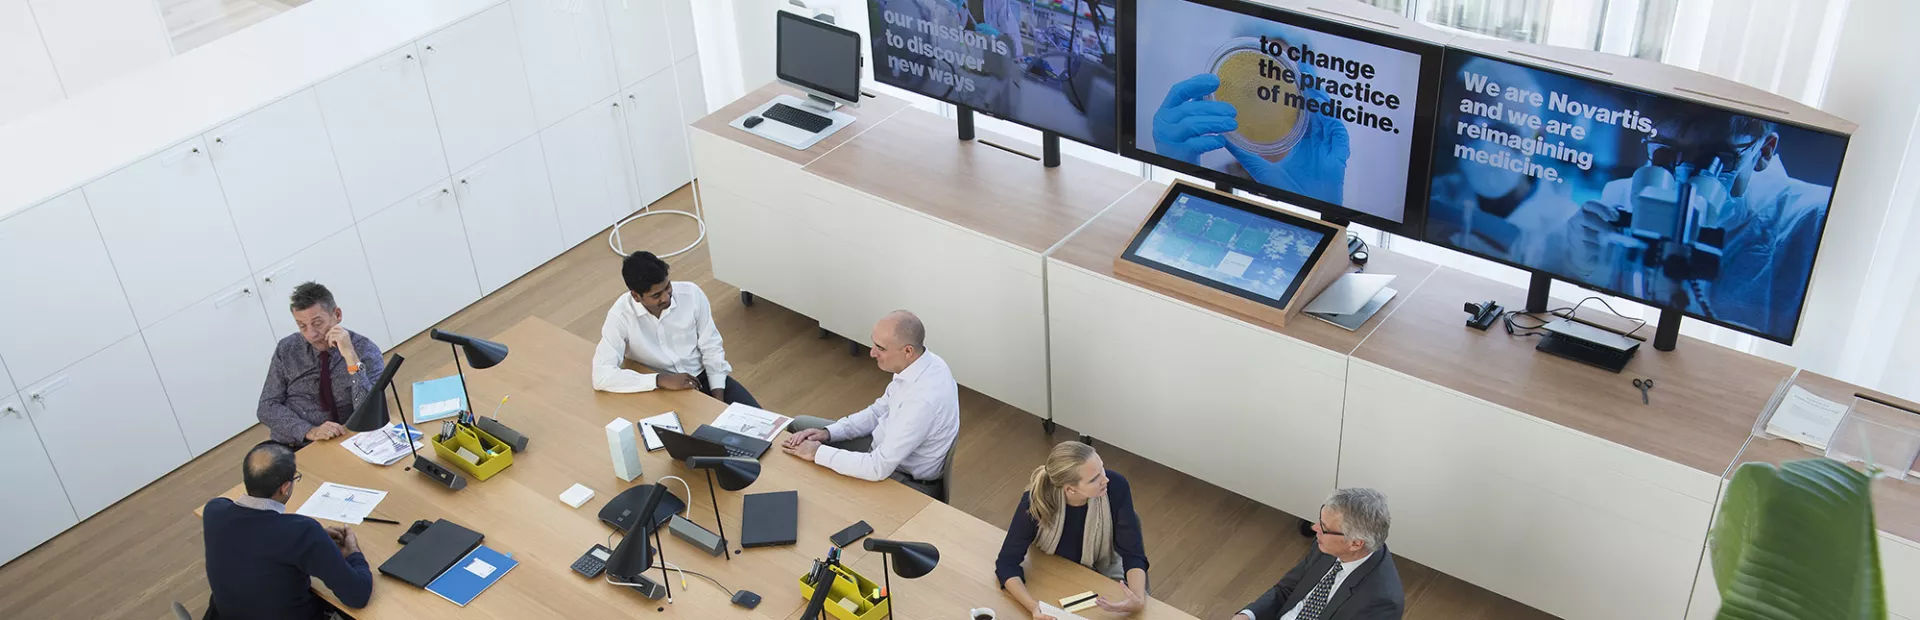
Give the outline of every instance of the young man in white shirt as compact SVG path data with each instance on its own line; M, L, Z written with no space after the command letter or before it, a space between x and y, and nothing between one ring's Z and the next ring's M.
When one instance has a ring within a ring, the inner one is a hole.
M722 339L714 323L708 298L695 283L670 281L668 264L648 251L631 253L622 264L622 276L630 292L621 295L608 311L592 364L592 383L595 390L625 393L661 390L705 389L722 402L759 406L748 390L730 375L732 368L725 358ZM622 362L629 358L656 371L651 375L623 368Z
M925 350L925 327L915 315L900 309L883 318L873 329L871 354L881 369L895 374L883 395L868 407L836 422L810 416L798 416L788 428L793 433L783 444L785 452L822 465L844 475L875 482L890 477L936 498L945 496L941 484L945 458L954 445L960 427L957 386L949 367L939 356Z

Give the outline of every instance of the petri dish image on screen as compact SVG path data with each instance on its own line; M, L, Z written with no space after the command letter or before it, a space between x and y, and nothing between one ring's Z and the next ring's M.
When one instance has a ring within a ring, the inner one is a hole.
M1282 93L1270 97L1280 100L1289 94L1297 97L1301 95L1298 84L1278 83L1263 76L1261 68L1263 60L1274 63L1290 71L1299 72L1297 63L1284 57L1270 57L1261 50L1261 40L1256 37L1236 37L1221 45L1214 53L1212 72L1220 81L1220 88L1209 97L1213 100L1227 103L1242 111L1237 130L1225 133L1226 140L1271 162L1280 162L1304 138L1306 126L1299 110L1293 107L1264 105L1259 91L1263 87L1282 89Z

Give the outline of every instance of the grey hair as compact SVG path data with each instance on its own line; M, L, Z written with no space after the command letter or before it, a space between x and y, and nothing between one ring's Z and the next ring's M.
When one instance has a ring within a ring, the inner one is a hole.
M1385 543L1389 532L1391 519L1385 496L1377 490L1366 488L1348 488L1336 490L1326 499L1326 506L1342 515L1344 536L1361 542L1369 553L1376 551Z
M893 321L893 332L903 345L910 345L919 350L924 351L925 345L926 330L922 321L912 312L905 310L897 310L889 313L888 318Z

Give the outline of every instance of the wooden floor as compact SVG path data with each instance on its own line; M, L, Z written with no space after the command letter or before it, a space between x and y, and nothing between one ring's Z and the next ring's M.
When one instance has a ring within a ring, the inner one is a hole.
M172 41L175 54L181 54L305 3L310 0L157 0Z
M238 466L246 449L267 437L263 428L255 427L0 569L0 618L74 618L170 620L169 602L182 601L197 614L207 599L200 526L190 509L239 482ZM1108 466L1129 476L1145 531L1155 597L1202 618L1228 618L1278 579L1306 550L1307 541L1296 534L1296 518L1115 448L1101 448ZM862 408L882 392L890 377L865 357L850 357L845 339L819 337L816 322L761 299L752 308L741 305L738 290L713 279L705 245L671 260L674 279L697 282L708 293L736 375L767 406L780 412L836 418ZM540 317L585 338L596 339L607 307L624 289L618 274L619 260L598 235L440 324L444 328L486 338L529 316ZM1031 472L1053 442L1077 436L1064 426L1051 438L1044 436L1039 418L964 388L953 505L1004 528ZM1552 617L1405 559L1398 559L1411 619L1523 619ZM696 230L687 218L648 218L624 231L632 249L671 250L691 242ZM395 380L409 383L451 360L448 347L419 335L395 348L410 360ZM691 188L683 188L655 207L691 209ZM1005 599L980 603L1007 611ZM391 580L380 579L377 588L395 587Z

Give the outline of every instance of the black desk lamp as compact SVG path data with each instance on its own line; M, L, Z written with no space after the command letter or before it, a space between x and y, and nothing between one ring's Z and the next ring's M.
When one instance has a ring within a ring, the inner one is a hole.
M449 343L451 348L455 349L454 358L462 386L464 396L478 426L489 434L507 444L516 452L525 452L529 440L525 435L500 423L497 418L478 416L464 377L460 352L464 351L468 363L477 369L488 369L502 362L509 352L507 345L434 328L430 332L431 339Z
M653 591L664 584L667 601L672 603L671 588L664 556L664 548L660 543L658 529L655 520L643 517L626 535L612 553L605 567L607 582L632 587L651 598L658 598L658 593ZM670 495L664 485L654 483L635 488L651 488L644 499L638 515L652 515L659 507L664 496ZM657 584L651 582L642 575L653 566L653 556L657 551L660 555L661 582Z
M892 618L897 599L890 587L890 574L897 573L906 579L916 579L929 573L938 565L939 553L936 547L928 543L869 538L864 541L864 548L869 551L883 554L883 578L889 602L889 620ZM892 560L889 567L888 559Z
M708 482L720 538L722 553L730 561L732 555L728 550L728 543L725 536L724 523L717 504L717 494L714 490L715 477L719 477L719 488L730 491L740 491L751 485L757 478L761 471L760 463L754 459L739 457L713 457L695 456L688 459L687 464L691 469L706 470Z
M406 424L404 408L392 378L406 359L395 353L386 363L382 373L366 396L359 401L345 425L346 429L358 432L379 431L383 433L390 422L385 395L387 390L393 390L395 406L400 409L400 416L408 447L413 455L412 469L455 491L465 488L466 480L456 473L420 456L413 448L413 430Z

